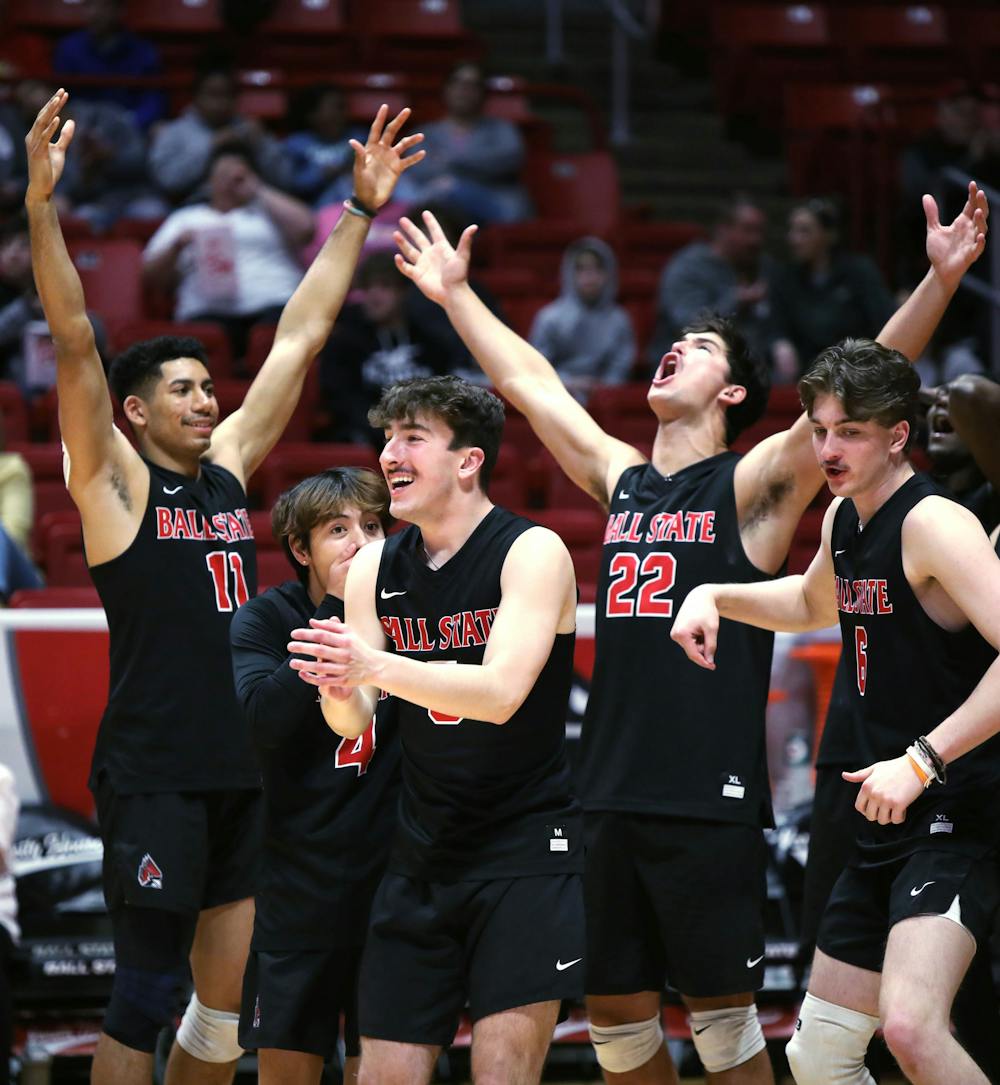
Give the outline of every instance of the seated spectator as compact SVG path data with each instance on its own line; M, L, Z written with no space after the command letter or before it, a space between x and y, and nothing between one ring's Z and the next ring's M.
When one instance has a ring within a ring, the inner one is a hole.
M21 455L14 452L0 451L0 604L4 604L12 593L23 588L38 588L44 586L41 578L28 556L29 539L33 521L34 504L31 473L27 463ZM0 429L0 450L4 443L2 429Z
M252 324L276 322L304 272L296 254L313 234L313 218L309 208L296 199L267 185L257 174L250 149L235 145L218 147L212 154L208 174L208 202L174 210L151 238L144 253L144 278L149 286L162 291L176 290L175 319L179 321L214 321L226 327L236 358L243 357Z
M289 116L289 129L293 132L284 142L290 177L289 190L315 208L336 204L349 197L353 190L352 171L354 163L354 153L349 142L351 138L364 142L366 132L361 126L348 126L345 98L341 89L328 85L316 85L301 91L293 101ZM394 202L409 202L415 187L404 173L394 194Z
M154 134L149 155L149 171L156 184L177 203L196 196L204 198L205 193L196 191L204 183L212 154L221 147L237 143L250 147L260 175L269 185L287 189L290 180L287 162L282 146L254 120L242 117L237 112L237 81L232 69L216 66L201 69L194 82L192 103L179 117L160 126Z
M519 130L508 121L483 115L486 92L485 72L476 64L465 62L452 69L444 88L445 118L423 127L426 158L413 172L413 181L421 185L419 202L436 202L452 207L462 216L481 225L519 221L530 215L528 196L518 182L524 158L524 146Z
M796 382L822 350L846 337L874 338L896 307L878 268L868 256L845 252L840 245L839 217L835 206L826 199L810 199L794 207L790 213L787 238L791 260L774 268L770 286L772 328L775 339L772 349L776 381Z
M0 379L14 381L27 397L49 390L55 383L55 353L47 322L36 290L32 271L29 234L27 221L23 213L4 224L0 231L0 274L10 291L4 303L0 303ZM107 358L107 343L102 321L94 314L88 314L94 328L99 354Z
M578 400L585 402L593 386L600 384L619 384L628 380L635 357L635 338L630 316L616 303L618 279L616 258L608 245L595 237L584 237L568 247L562 260L560 297L543 308L536 316L530 334L530 341L552 364L567 387Z
M768 283L771 261L764 251L766 219L763 211L746 196L738 195L719 210L710 242L695 241L678 251L663 270L658 288L656 324L649 352L657 362L677 339L682 328L707 311L731 318L752 348L759 354L765 354L770 341L768 295Z
M367 422L368 409L378 401L383 388L409 378L447 374L451 360L448 346L430 331L407 316L405 303L409 284L396 269L393 256L387 252L375 252L366 258L358 272L361 302L345 306L320 357L320 381L323 398L334 418L332 439L365 443L370 443L376 435Z
M166 206L147 179L145 171L145 140L132 117L123 107L110 102L78 101L74 98L65 108L64 115L75 122L74 153L67 157L59 190L72 214L89 220L96 229L105 229L120 217L156 219L165 214ZM26 79L15 85L12 102L0 105L0 128L5 129L14 147L13 157L6 165L6 174L0 181L12 182L22 201L27 184L27 162L24 139L38 112L55 91L55 85L39 79Z
M152 43L133 34L125 25L125 0L90 0L87 26L64 37L56 44L51 71L59 78L76 75L97 76L157 76L163 72L159 52ZM130 112L139 127L145 130L165 116L167 111L167 100L164 91L123 87L83 87L74 90L74 99L114 103Z

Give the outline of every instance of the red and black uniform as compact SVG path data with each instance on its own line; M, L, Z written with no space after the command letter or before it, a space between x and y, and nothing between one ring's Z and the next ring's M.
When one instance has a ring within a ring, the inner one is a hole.
M650 462L624 470L612 493L596 607L596 664L583 729L579 783L587 824L586 894L588 947L587 992L597 995L660 990L667 979L686 995L712 996L743 992L762 985L766 855L762 827L772 824L764 729L773 640L770 633L732 622L721 623L714 674L692 666L669 636L674 617L691 589L706 582L755 582L770 579L750 562L742 546L733 481L739 455L726 451L665 477Z
M452 716L399 700L403 784L399 823L386 874L376 896L362 970L360 1017L363 1035L403 1042L446 1044L452 1040L462 1006L468 1001L474 1019L520 1005L582 995L582 905L579 882L583 848L579 808L572 794L565 751L565 726L575 635L557 635L548 660L523 704L504 725ZM385 541L376 586L378 612L390 650L422 662L481 665L501 597L500 576L511 545L534 524L501 508L492 508L458 552L438 570L426 565L420 532L414 525Z

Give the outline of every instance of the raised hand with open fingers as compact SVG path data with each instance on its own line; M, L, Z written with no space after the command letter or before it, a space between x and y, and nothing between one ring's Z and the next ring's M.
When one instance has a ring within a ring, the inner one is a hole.
M60 88L41 109L25 139L27 153L29 180L26 201L50 199L63 171L65 156L73 137L76 123L72 120L66 121L57 141L53 142L53 137L59 129L61 111L67 103L69 97L66 91Z
M426 210L423 214L426 233L407 217L400 219L400 229L394 232L393 236L400 251L395 258L397 268L429 298L443 305L448 291L467 282L472 240L478 228L474 224L464 229L456 249L451 245L433 214Z
M984 251L988 226L989 207L985 193L980 190L974 181L969 181L967 200L963 209L949 226L942 225L936 201L929 195L923 195L923 206L927 222L926 250L929 261L941 279L954 286Z
M387 123L388 107L384 103L379 109L373 122L365 145L353 139L349 142L355 153L353 176L355 194L364 205L376 211L388 202L402 173L425 158L425 151L420 150L404 158L404 154L425 139L422 133L410 135L396 141L397 136L411 115L411 109L405 108L393 119Z

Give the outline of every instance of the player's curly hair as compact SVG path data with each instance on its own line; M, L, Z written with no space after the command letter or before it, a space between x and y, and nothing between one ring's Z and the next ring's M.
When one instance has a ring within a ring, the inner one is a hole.
M308 569L297 562L289 542L294 541L308 552L311 531L315 527L339 516L348 508L357 508L363 513L371 513L379 519L384 532L388 532L395 521L389 512L389 490L383 477L370 469L357 467L337 467L306 478L279 496L271 512L272 533L279 542L290 564L303 585L308 585Z
M906 448L915 437L918 406L919 374L903 355L872 340L847 338L820 353L811 367L799 381L798 388L805 411L811 415L816 399L824 395L833 396L840 402L848 419L859 421L874 421L887 429L904 420L909 423L910 431Z
M683 328L682 335L709 332L716 334L724 343L732 383L746 388L746 395L742 401L725 409L726 444L731 444L738 435L758 420L763 414L766 408L770 390L770 375L767 365L751 348L732 320L717 313L708 312L697 316Z
M115 358L109 368L108 379L111 389L122 404L129 395L137 395L141 398L146 397L162 375L162 363L182 358L194 358L208 367L208 356L205 346L197 338L180 336L161 336L155 338L134 343Z
M453 450L475 447L483 449L484 461L479 473L480 488L486 492L499 452L504 422L504 405L498 396L486 389L453 376L439 376L406 380L384 389L380 400L368 413L369 425L382 430L396 421L414 422L418 415L431 416L441 420L453 431L454 437L449 447Z

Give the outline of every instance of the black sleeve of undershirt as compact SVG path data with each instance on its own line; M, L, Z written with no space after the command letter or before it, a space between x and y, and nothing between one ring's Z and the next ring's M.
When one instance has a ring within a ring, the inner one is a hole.
M290 666L291 657L286 650L291 630L300 626L297 620L292 625L270 601L257 599L240 608L233 617L230 634L236 693L259 748L275 748L293 734L317 699L317 689L303 681ZM339 611L338 601L326 595L313 616L317 618L329 618Z

